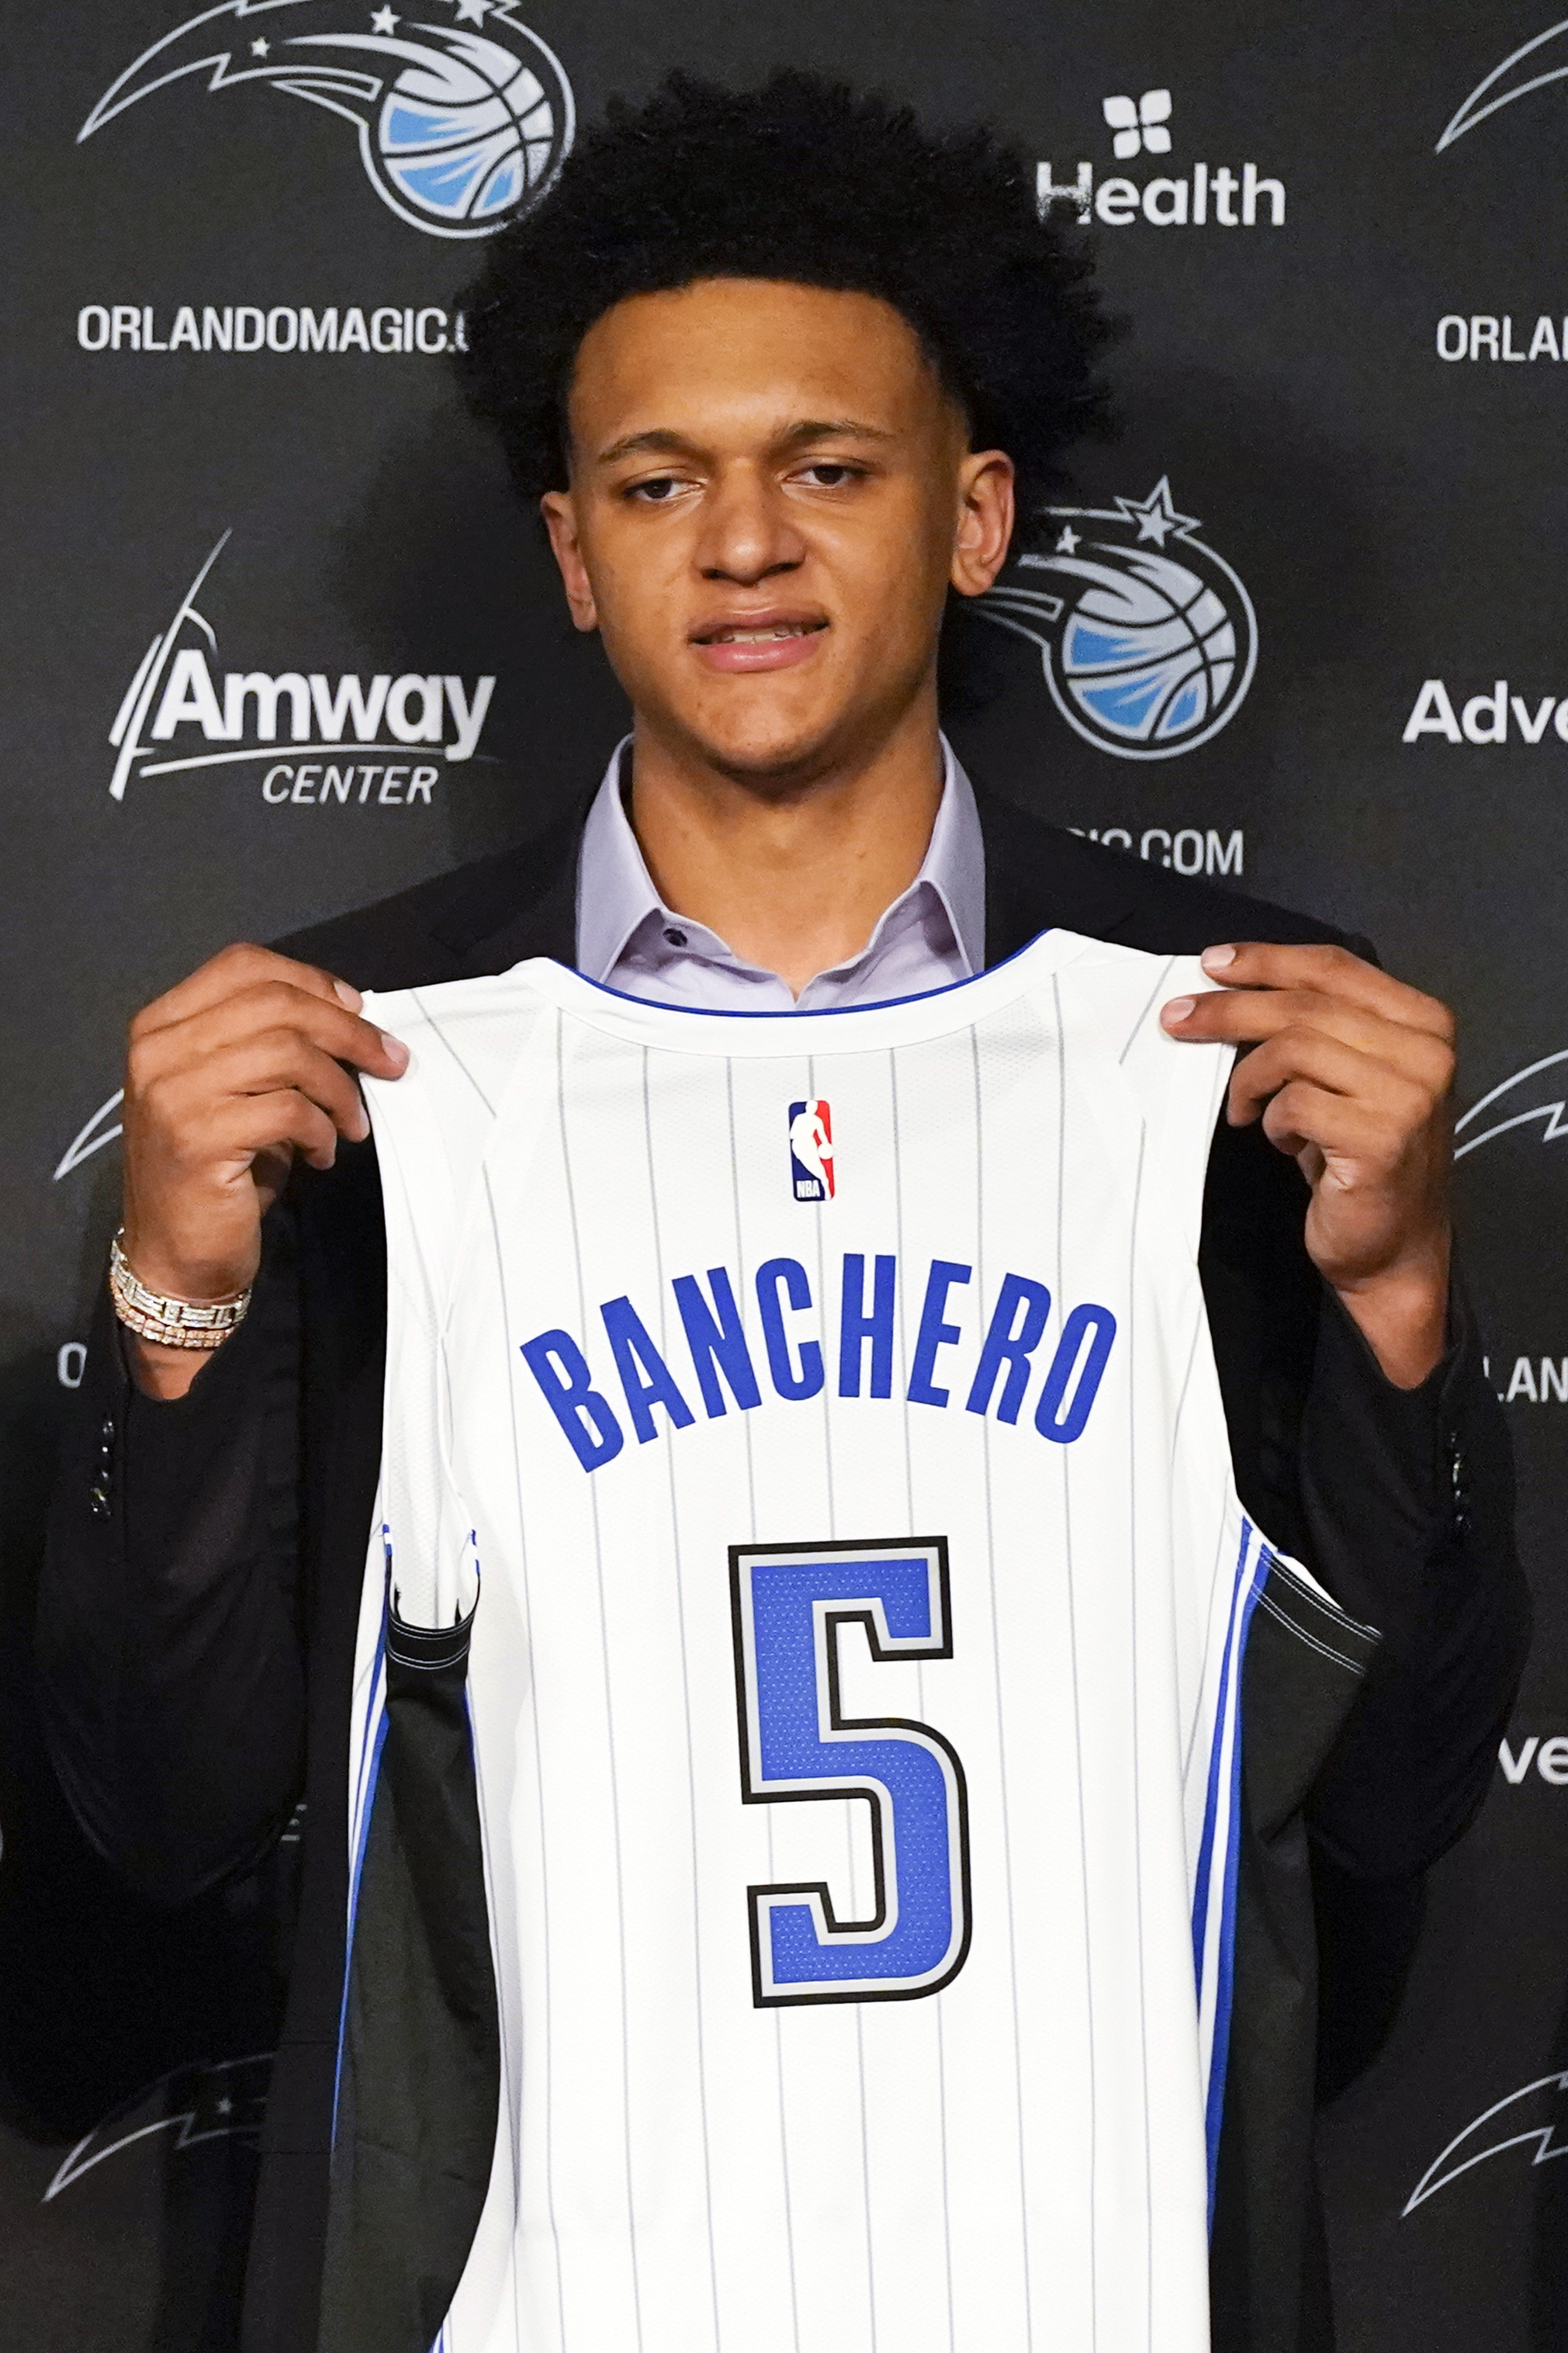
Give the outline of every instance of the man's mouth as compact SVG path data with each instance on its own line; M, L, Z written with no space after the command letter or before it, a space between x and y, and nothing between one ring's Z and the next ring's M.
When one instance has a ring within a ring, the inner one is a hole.
M693 630L689 643L700 664L711 672L736 676L790 669L815 659L816 641L827 633L830 625L826 617L776 608L750 616L716 619Z
M696 639L697 643L713 645L762 645L779 639L803 637L819 632L826 628L826 621L814 620L781 622L765 626L725 626L700 633Z

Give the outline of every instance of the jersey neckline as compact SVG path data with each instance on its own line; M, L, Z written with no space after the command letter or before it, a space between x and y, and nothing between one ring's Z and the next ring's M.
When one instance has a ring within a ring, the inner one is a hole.
M529 959L512 967L503 978L525 981L560 1010L620 1040L701 1054L725 1053L758 1057L820 1051L840 1052L931 1039L962 1031L986 1014L1012 1002L1090 949L1108 945L1052 926L985 972L911 995L854 1005L810 1009L710 1008L662 1002L630 995L547 958ZM872 1025L877 1036L857 1040L852 1027ZM1110 953L1133 956L1140 952L1110 946Z

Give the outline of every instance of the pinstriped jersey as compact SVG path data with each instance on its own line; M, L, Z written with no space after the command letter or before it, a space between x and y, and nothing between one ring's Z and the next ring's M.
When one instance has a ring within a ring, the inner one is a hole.
M984 976L905 1002L813 1015L709 1014L622 997L552 964L367 1000L367 1014L412 1047L401 1081L367 1084L387 1215L389 1320L382 1477L359 1632L350 1818L354 1883L377 1794L388 1635L468 1625L468 1707L501 2040L500 2109L488 2199L438 2343L455 2353L1197 2353L1207 2345L1206 2221L1223 2091L1238 1813L1240 1667L1250 1609L1273 1557L1237 1503L1196 1261L1201 1193L1229 1050L1170 1040L1156 1018L1170 994L1209 987L1198 966L1052 932Z

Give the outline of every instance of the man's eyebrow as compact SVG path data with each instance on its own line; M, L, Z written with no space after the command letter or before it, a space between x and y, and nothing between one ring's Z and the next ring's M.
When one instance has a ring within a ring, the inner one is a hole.
M888 442L896 438L892 432L858 420L841 418L826 420L805 419L792 425L781 438L783 447L797 446L826 438L852 438Z
M854 419L806 419L793 422L777 438L774 447L788 448L806 446L821 440L845 438L885 442L897 438L889 430ZM697 445L687 437L669 428L652 428L619 439L600 451L597 462L606 466L636 454L683 456L698 454Z
M694 445L679 434L668 429L655 428L624 438L600 451L597 463L607 464L634 454L694 454Z

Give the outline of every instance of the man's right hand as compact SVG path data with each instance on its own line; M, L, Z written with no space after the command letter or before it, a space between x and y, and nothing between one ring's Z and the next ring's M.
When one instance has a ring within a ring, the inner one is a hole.
M339 1140L362 1141L370 1129L353 1071L393 1080L407 1066L407 1049L359 1017L360 992L325 972L252 945L228 947L137 1016L131 1026L124 1106L124 1251L133 1272L152 1290L198 1303L230 1298L253 1282L260 1261L260 1219L282 1188L296 1151L314 1168L331 1166ZM205 1360L205 1355L127 1335L139 1386L160 1398L183 1396Z

